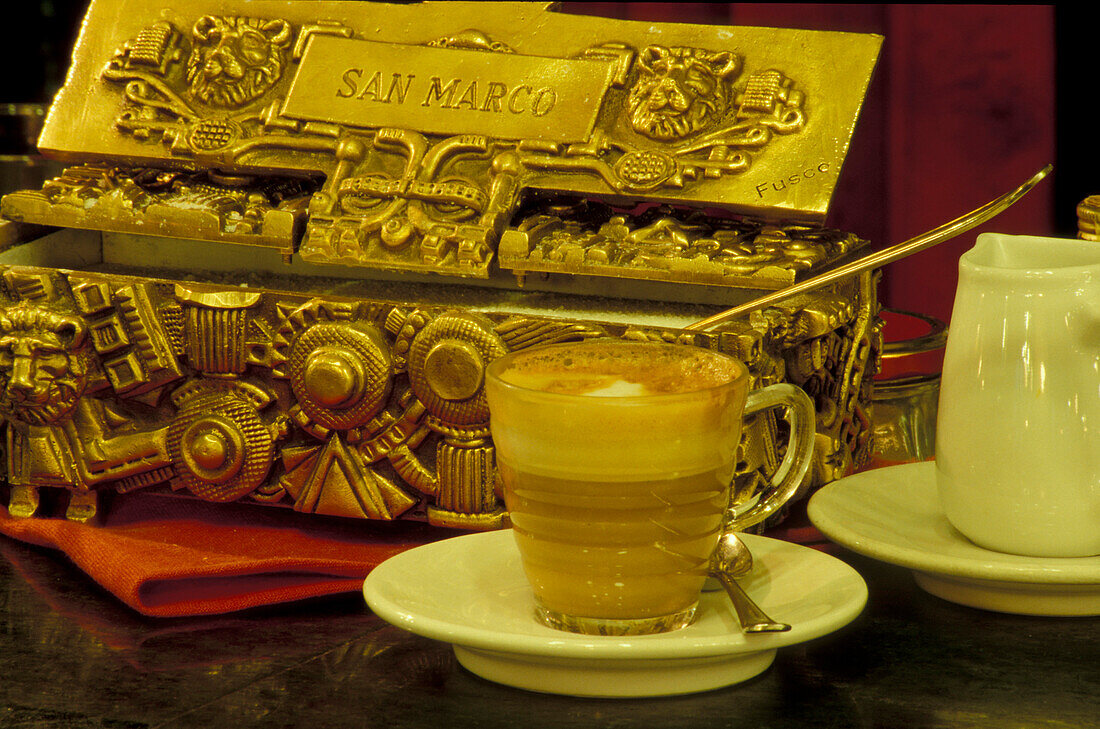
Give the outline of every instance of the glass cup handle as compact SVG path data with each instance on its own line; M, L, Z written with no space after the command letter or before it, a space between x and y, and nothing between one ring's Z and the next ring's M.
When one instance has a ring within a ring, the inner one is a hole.
M787 411L786 419L789 426L789 436L785 454L768 487L753 506L743 513L733 515L726 528L738 531L763 521L780 508L795 495L811 464L814 446L816 413L813 403L803 390L789 383L779 383L748 393L744 412L745 417L770 408L785 407Z

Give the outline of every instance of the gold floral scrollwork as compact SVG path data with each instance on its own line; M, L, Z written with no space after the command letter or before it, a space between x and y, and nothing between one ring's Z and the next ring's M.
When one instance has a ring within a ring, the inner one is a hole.
M305 215L303 204L318 184L303 178L257 178L216 174L211 170L189 171L91 165L69 167L60 175L46 182L40 191L23 191L5 197L4 206L11 206L18 197L33 209L48 210L51 222L60 226L136 232L155 230L162 235L209 239L277 249L289 255L295 244L300 224ZM192 128L191 135L206 145L220 144L221 132L204 123Z

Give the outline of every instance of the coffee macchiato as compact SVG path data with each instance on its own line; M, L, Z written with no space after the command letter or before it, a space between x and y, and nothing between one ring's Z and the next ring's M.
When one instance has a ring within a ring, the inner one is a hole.
M604 634L636 634L672 630L691 623L712 553L726 521L749 379L745 365L722 354L700 348L666 344L602 340L515 352L497 360L488 368L487 385L492 430L505 499L526 574L534 590L538 617L546 624L571 631ZM759 497L761 502L777 503L777 496Z
M526 572L536 594L540 617L549 625L584 632L655 632L690 624L726 509L748 379L743 365L721 354L695 348L611 341L543 348L515 354L491 367L489 398L498 465L505 487L505 498Z

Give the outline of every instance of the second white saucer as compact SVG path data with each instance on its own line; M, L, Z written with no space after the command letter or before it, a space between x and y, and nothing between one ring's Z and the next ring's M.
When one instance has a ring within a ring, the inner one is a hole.
M1100 557L1074 558L1037 558L995 552L976 546L950 525L939 504L933 462L924 462L866 471L826 485L812 496L807 507L810 519L827 537L865 556L912 569L917 583L925 590L944 599L972 607L1008 613L1057 616L1079 616L1100 615Z

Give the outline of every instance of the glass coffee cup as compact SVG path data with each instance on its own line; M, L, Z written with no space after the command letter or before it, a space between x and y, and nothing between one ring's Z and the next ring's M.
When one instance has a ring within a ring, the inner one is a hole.
M551 627L586 634L635 635L675 630L692 623L719 534L728 529L742 529L769 516L796 492L812 457L814 408L804 391L785 383L750 392L746 365L721 353L690 346L606 339L517 351L496 359L487 370L487 390L497 462L521 560L534 593L538 620ZM760 491L730 496L744 416L773 407L787 407L790 436L783 461L768 485Z

